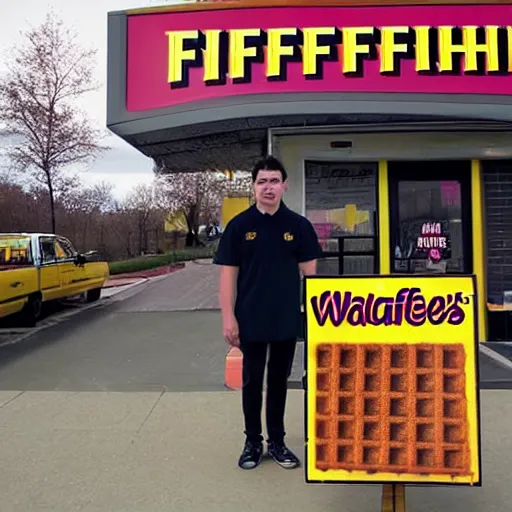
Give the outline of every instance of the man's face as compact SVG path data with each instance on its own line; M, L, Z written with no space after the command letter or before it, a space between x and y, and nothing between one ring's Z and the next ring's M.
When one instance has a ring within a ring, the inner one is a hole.
M254 193L257 203L269 207L275 206L279 204L284 193L287 188L287 182L283 182L281 172L274 170L260 170L253 185Z

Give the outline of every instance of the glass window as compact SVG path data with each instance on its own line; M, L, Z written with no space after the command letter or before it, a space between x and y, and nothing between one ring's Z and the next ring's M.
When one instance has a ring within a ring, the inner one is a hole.
M31 239L27 237L18 237L14 238L6 237L0 237L0 265L18 266L19 265L28 265L32 264Z
M308 162L306 164L305 193L306 205L306 216L313 224L320 238L325 239L347 235L373 235L375 231L373 221L376 208L376 164L351 163L349 164L329 162Z
M71 243L68 239L62 237L58 237L58 241L57 243L62 254L62 255L63 256L59 255L59 259L70 259L75 257L76 253L76 251Z
M56 262L56 255L55 242L54 238L42 238L40 242L41 253L42 257L42 263Z
M339 261L338 257L324 257L326 258L319 259L317 265L317 273L323 275L339 275Z
M394 249L394 268L395 272L418 273L433 273L464 272L464 253L462 211L461 204L461 185L459 181L398 181L398 230L396 242Z
M317 273L322 274L339 274L340 239L347 237L367 237L375 235L376 201L376 178L378 165L374 163L350 163L311 161L305 161L305 215L312 223L318 235L321 246L326 253L326 258L318 262ZM362 261L355 257L346 256L343 262L343 274L374 273L374 256L365 256ZM348 238L345 242L345 249L350 251Z
M375 255L365 255L364 253L375 253L378 248L375 240L370 238L357 238L355 239L348 239L344 240L344 244L343 251L344 255L343 262L343 274L358 275L364 275L376 273L377 269L375 267Z

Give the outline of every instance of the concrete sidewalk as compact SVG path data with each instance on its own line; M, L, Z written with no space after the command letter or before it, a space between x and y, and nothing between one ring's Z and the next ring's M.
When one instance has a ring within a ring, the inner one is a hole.
M240 471L236 465L242 442L240 396L238 392L184 393L0 392L0 452L2 456L0 479L1 510L8 512L69 512L75 510L90 512L190 512L199 510L245 512L372 512L380 510L380 486L305 485L303 469L287 471L267 460L255 471ZM483 442L483 488L407 488L407 509L416 512L448 511L491 512L509 510L512 494L509 478L512 468L510 426L512 422L512 393L508 391L482 391ZM303 392L291 390L287 418L288 444L302 456L303 434Z

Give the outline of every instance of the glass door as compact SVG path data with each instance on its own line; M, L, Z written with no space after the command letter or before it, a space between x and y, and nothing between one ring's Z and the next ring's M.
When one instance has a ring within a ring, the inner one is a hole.
M441 273L445 274L472 273L471 189L471 161L439 161L413 162L388 162L390 203L391 273Z
M317 273L325 275L339 275L344 274L353 275L378 273L377 208L376 190L378 163L372 162L368 163L317 161L305 161L305 215L313 225L317 233L324 252L323 257L318 262Z

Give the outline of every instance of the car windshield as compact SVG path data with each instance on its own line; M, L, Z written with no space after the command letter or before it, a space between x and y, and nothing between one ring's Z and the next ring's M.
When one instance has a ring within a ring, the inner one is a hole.
M0 236L0 266L18 266L31 265L33 260L31 250L30 241L30 237L10 237Z

